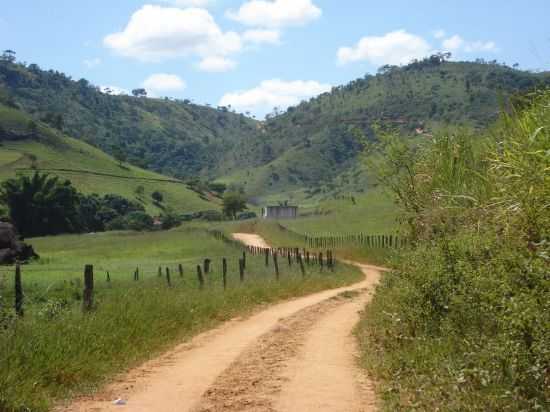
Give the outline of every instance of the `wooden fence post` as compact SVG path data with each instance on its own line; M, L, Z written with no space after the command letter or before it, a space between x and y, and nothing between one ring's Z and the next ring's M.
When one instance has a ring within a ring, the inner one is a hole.
M269 255L270 251L267 247L264 252L265 254L265 266L268 267L269 265Z
M84 280L83 303L83 312L90 312L93 308L93 291L94 287L93 270L93 265L86 265L84 273Z
M246 268L246 252L243 252L243 259L242 257L243 265L243 272Z
M211 260L209 259L205 259L204 262L204 274L207 275L210 273L210 268Z
M288 264L290 268L292 265L291 251L289 250L287 250L287 254Z
M184 277L184 273L183 266L182 264L178 264L178 270L180 278L183 278Z
M280 276L279 272L278 259L278 252L276 251L274 251L273 258L274 265L276 277L277 282L278 281Z
M169 267L166 267L166 278L168 286L171 287L171 280L170 271Z
M245 261L245 260L246 259L239 259L239 271L240 281L241 283L244 282Z
M107 271L106 274L106 281L109 283L111 280L109 271Z
M298 257L297 257L301 272L303 278L304 277L306 276L306 273L303 261L302 256L301 254L298 254Z
M199 283L199 288L202 290L204 287L204 279L201 266L199 265L197 265L197 275Z
M319 254L319 264L322 271L323 267L323 263L324 265L323 258L323 254L321 251Z
M162 269L160 265L158 268L158 276L159 278L162 277Z
M21 317L24 315L23 302L24 297L23 292L21 273L21 268L19 264L16 264L15 269L15 311L17 316Z
M225 291L227 288L227 262L226 258L223 258L222 263L222 269L223 287Z
M139 268L136 268L134 274L134 281L138 281L139 279Z

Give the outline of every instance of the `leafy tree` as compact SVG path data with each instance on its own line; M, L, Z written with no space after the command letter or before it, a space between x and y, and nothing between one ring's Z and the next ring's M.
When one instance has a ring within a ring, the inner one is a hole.
M16 59L16 52L12 50L9 49L4 51L1 57L1 60L7 61L11 63L14 63Z
M1 184L1 197L9 209L9 215L23 236L37 236L73 232L80 229L78 210L78 193L68 180L61 182L58 177L51 177L46 174L35 173L32 177L26 176L21 176L7 180Z
M158 203L162 203L164 199L163 194L158 191L154 191L151 195L152 199L156 202Z
M147 97L147 91L143 88L132 89L132 95L135 97Z
M127 225L128 229L138 231L142 231L151 230L154 225L154 221L152 217L146 213L139 211L129 213L126 217Z
M119 147L115 147L114 149L113 147L113 157L118 161L120 166L122 166L122 165L127 159L126 153Z
M236 220L237 214L247 209L246 200L243 194L235 192L229 192L224 195L223 202L223 211L226 216Z

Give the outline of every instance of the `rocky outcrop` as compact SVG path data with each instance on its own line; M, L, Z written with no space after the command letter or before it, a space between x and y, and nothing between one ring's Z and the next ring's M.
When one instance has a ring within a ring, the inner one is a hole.
M37 258L39 256L33 250L32 246L26 244L20 240L20 237L14 225L6 222L0 222L0 264L4 265L8 264L12 264L18 261L23 262L33 258Z

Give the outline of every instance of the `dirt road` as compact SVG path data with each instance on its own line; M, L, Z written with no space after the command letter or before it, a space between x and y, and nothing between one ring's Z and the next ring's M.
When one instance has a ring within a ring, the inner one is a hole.
M83 399L59 410L92 412L126 410L134 412L157 411L324 411L374 411L374 397L371 386L356 366L355 357L356 348L351 332L358 319L358 313L368 300L380 273L377 268L362 266L366 279L352 286L326 291L272 306L248 318L232 320L213 330L198 336L161 357L151 361L121 377L100 394L88 399ZM235 238L249 245L267 247L265 241L257 235L235 234ZM113 400L121 398L125 405L114 405Z

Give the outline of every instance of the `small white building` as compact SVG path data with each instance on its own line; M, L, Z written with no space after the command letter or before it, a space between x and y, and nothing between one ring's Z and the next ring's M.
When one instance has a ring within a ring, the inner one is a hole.
M298 215L298 206L267 206L262 209L262 217L265 219L296 219Z

